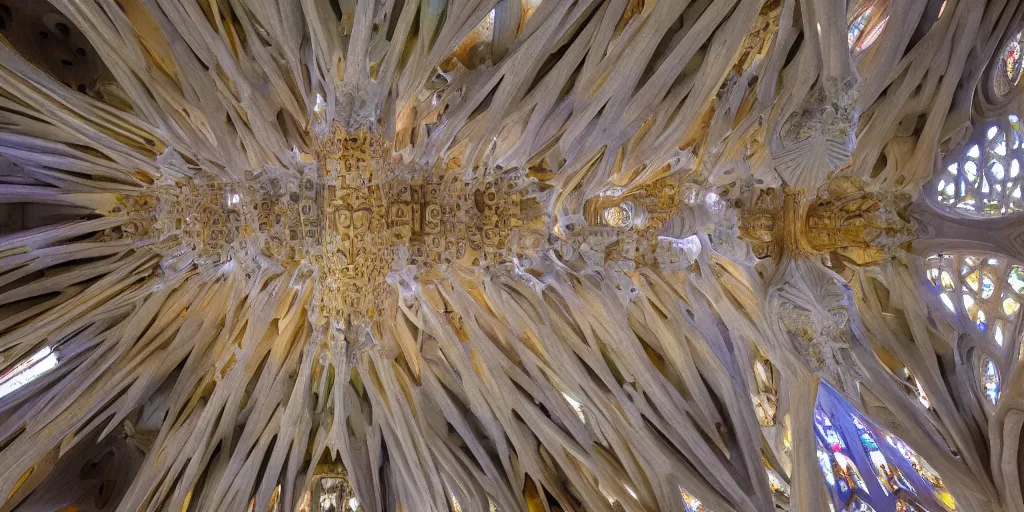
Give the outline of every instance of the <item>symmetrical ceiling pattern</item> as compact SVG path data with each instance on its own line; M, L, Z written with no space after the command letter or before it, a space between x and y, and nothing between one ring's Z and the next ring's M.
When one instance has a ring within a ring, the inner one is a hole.
M1006 0L0 0L0 498L0 510L393 511L1024 511L1021 304L1024 300L1024 250L1020 190L1021 43L1024 3Z

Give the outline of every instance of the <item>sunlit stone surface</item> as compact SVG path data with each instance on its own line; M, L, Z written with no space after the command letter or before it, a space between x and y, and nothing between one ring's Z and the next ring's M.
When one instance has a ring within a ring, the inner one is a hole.
M763 0L338 0L0 0L0 393L0 511L607 512L1023 511L1021 388L1024 225L1021 221L1021 1Z

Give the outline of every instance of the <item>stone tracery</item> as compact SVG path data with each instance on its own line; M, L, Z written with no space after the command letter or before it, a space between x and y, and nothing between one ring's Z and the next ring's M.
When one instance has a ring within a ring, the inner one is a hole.
M976 132L963 148L954 153L945 165L945 172L936 173L933 183L938 193L937 198L940 203L969 215L982 216L1000 216L1018 211L1021 207L1021 164L1024 154L1021 145L1022 138L1020 121L1017 115L1011 114Z

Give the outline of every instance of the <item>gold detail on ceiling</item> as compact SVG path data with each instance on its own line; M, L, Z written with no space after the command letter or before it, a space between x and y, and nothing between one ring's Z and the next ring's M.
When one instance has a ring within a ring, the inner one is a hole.
M607 262L626 263L628 268L645 263L652 263L662 229L670 219L680 213L679 180L677 175L656 181L627 193L619 191L615 194L594 197L584 204L584 216L579 225L573 224L563 231L555 230L555 234L563 239L556 249L564 260L600 266Z
M778 259L782 253L836 255L856 265L865 266L878 264L899 245L914 238L916 231L908 216L910 197L904 194L882 193L866 191L862 182L851 178L838 178L828 183L813 201L803 201L803 190L786 189L782 194L778 189L760 190L750 206L742 209L739 214L741 238L748 241L757 257Z
M46 1L0 5L0 128L0 235L0 364L21 366L44 348L53 366L21 381L0 405L0 487L9 508L56 510L54 488L74 507L90 508L96 490L118 510L292 510L295 504L348 511L678 510L681 506L719 510L826 510L813 429L815 395L823 379L938 466L964 511L993 510L1012 499L1017 445L989 450L1011 426L1018 329L989 314L1004 388L999 410L970 406L954 356L974 349L953 316L942 322L917 270L906 197L931 175L938 152L951 154L977 117L970 100L982 68L1015 32L1012 2L971 8L928 1L903 10L871 50L848 55L846 3L763 0L688 2L642 0L445 2L120 0L115 2ZM150 436L112 488L89 477L75 495L62 489L79 474L78 451L116 436L123 419ZM877 368L883 349L910 371L931 408ZM977 166L977 187L1009 194L1000 170ZM63 16L42 31L29 13ZM992 308L1007 304L996 287Z
M510 260L514 246L538 251L544 241L537 236L519 236L519 228L527 223L537 227L540 215L521 212L523 179L514 171L478 179L465 179L442 170L405 168L392 159L390 147L378 133L365 128L349 133L336 123L331 134L316 143L316 165L306 165L301 179L269 173L241 182L182 182L149 195L124 195L113 213L127 215L127 222L109 233L107 237L156 238L168 252L192 250L201 261L225 262L234 259L246 267L268 260L284 264L310 263L317 271L314 316L320 326L332 319L335 328L369 324L389 299L393 287L443 278L447 266L482 267Z
M357 510L354 506L355 493L347 473L343 465L338 463L328 463L320 462L314 469L311 483L309 487L310 491L310 502L314 506L313 510Z
M570 268L599 268L609 265L632 278L636 267L665 260L666 242L661 229L680 212L678 177L665 178L625 194L602 196L586 202L584 218L548 239L547 220L535 200L524 197L531 182L517 170L497 172L478 178L467 178L439 168L419 169L394 161L389 146L377 132L364 128L350 133L336 123L330 134L315 145L315 165L305 165L301 178L269 172L242 182L181 182L146 195L124 195L113 213L127 215L126 223L108 232L108 238L155 239L166 253L192 252L199 261L224 262L235 260L250 273L253 267L274 262L284 265L309 264L315 271L315 288L311 316L315 324L341 336L349 327L369 327L398 289L408 291L421 284L444 279L448 267L479 268L508 263L522 256L535 263L549 251Z

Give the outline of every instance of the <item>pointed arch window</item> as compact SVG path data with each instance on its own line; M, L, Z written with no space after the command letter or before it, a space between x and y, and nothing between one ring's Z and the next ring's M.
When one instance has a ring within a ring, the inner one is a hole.
M843 504L851 503L861 494L871 494L863 478L859 469L847 450L847 446L841 434L835 427L827 412L822 407L815 407L814 421L818 436L818 448L817 453L822 472L838 503Z
M867 429L864 423L855 415L851 413L851 420L857 431L863 447L868 451L878 450L879 447L872 434Z
M836 473L842 476L848 482L852 482L850 485L851 489L859 489L868 493L868 488L861 475L854 461L848 456L840 452L833 454L836 462Z

